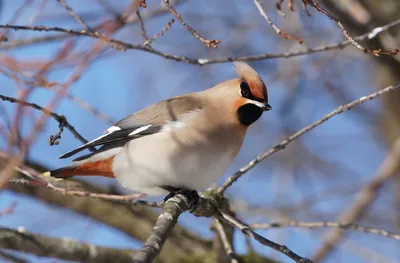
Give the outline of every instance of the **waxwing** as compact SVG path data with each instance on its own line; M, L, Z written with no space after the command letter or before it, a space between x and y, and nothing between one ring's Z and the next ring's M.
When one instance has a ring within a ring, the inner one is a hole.
M67 158L90 147L101 146L96 152L76 158L72 164L43 174L58 178L66 178L77 175L94 175L114 178L125 188L149 195L158 195L181 189L196 190L201 190L212 185L224 173L239 151L249 125L257 121L264 111L270 110L266 86L257 72L244 62L235 62L236 71L240 77L223 82L205 91L186 94L161 101L133 114L119 121L105 131L105 134L59 157Z

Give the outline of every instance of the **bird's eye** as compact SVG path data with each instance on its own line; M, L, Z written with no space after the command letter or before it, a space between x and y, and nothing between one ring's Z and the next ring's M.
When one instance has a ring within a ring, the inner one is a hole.
M247 82L243 81L240 84L241 92L241 96L245 98L247 98L251 97L251 93L250 88Z

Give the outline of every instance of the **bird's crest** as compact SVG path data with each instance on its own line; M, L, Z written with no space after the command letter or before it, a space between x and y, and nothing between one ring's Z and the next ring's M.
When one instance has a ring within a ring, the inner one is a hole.
M268 101L267 91L264 83L262 79L258 73L251 67L246 63L241 61L236 61L234 63L236 71L242 80L243 81L247 82L250 88L252 95L257 98L260 99Z

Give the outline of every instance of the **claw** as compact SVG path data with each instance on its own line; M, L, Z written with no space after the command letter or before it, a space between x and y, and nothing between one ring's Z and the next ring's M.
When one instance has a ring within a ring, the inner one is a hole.
M164 199L164 202L168 202L166 201L175 196L175 195L180 194L184 196L190 201L189 210L190 212L194 211L197 206L197 205L199 202L200 197L197 191L195 190L191 190L183 188L177 188L169 186L164 186L160 188L162 188L170 192Z

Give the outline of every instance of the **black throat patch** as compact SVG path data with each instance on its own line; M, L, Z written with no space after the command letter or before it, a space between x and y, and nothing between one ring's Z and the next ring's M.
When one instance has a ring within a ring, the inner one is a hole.
M240 107L239 108L237 112L240 122L245 125L250 125L259 119L263 112L263 110L254 104L248 103L246 104L245 104Z

